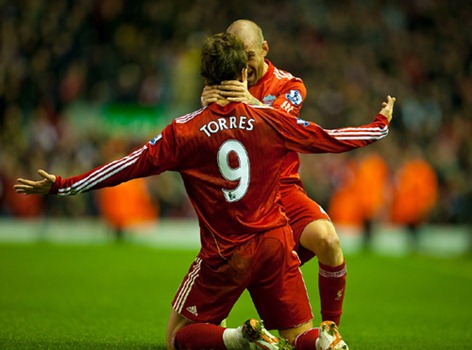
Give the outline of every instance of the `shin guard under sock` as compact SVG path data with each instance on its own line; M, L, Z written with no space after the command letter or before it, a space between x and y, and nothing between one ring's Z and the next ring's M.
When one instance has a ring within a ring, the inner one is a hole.
M329 320L334 322L339 325L342 309L346 284L346 267L345 262L338 266L334 267L323 264L319 262L319 278L318 282L320 297L322 321Z

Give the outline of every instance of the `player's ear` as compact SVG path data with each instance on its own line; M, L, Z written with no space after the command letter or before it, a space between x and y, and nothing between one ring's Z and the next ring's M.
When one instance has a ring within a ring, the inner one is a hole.
M267 41L265 39L262 44L262 53L263 57L266 57L269 51L269 45Z

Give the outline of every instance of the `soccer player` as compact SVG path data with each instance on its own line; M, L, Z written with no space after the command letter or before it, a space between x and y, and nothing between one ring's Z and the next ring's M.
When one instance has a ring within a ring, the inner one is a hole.
M339 324L342 311L346 281L346 266L338 235L330 218L324 209L306 194L298 172L300 161L297 152L289 152L284 158L280 184L282 200L293 231L297 252L301 260L302 264L310 260L316 255L318 259L318 285L320 297L322 320L331 320ZM254 105L269 105L275 108L284 110L297 118L306 95L306 89L302 80L285 71L276 68L266 57L269 47L261 29L256 23L248 20L237 20L227 28L227 32L235 34L243 40L249 58L247 85L238 81L224 81L220 84L213 86L206 86L202 94L203 106L213 102L221 96L233 101L248 103Z
M165 171L179 171L198 217L201 240L201 249L182 282L174 298L167 331L167 345L169 349L288 349L287 341L298 349L348 349L335 324L330 320L314 328L312 322L313 318L305 285L300 272L298 255L293 254L293 236L280 199L279 183L282 161L289 151L317 153L342 152L367 145L386 136L395 100L389 96L372 123L354 128L325 130L315 124L301 120L267 106L259 107L221 100L176 119L152 140L129 155L76 176L65 178L39 170L42 180L38 181L19 179L15 187L17 193L67 196L116 185L128 180L159 174ZM201 72L207 84L213 85L225 80L237 79L244 82L247 76L247 56L242 41L232 34L224 33L209 37L202 48ZM278 329L282 339L271 335L261 322L253 319L246 321L242 327L226 328L219 326L245 289L249 291L257 311L269 329Z

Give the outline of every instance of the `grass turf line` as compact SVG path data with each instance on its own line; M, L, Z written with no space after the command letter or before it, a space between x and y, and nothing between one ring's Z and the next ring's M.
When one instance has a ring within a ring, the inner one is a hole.
M163 250L129 244L84 246L44 244L0 244L0 349L164 349L166 324L170 309L170 303L179 284L197 252ZM472 308L472 259L468 257L444 259L423 256L385 257L372 254L347 255L348 282L344 313L340 327L343 336L352 349L446 349L469 348L472 343L472 334L468 325ZM316 286L317 259L302 267L312 303L316 323L320 322L318 293ZM238 302L228 318L228 327L237 326L250 317L258 317L246 292Z

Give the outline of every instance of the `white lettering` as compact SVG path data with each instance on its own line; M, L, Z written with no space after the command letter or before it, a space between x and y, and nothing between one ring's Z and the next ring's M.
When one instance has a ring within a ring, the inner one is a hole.
M226 119L222 118L220 118L218 119L220 130L227 129L228 129L226 123Z
M232 129L236 128L236 124L237 118L234 116L232 116L228 119L230 120L230 124L229 128Z
M255 121L255 119L249 119L248 122L248 127L245 129L249 131L253 130L254 125L253 127L253 125Z
M205 132L205 134L209 137L211 136L209 132L206 130L207 126L205 125L201 127L200 130L201 131Z
M219 127L217 122L213 121L212 121L207 124L207 126L208 128L211 133L217 133L215 132L219 131Z
M254 125L255 121L253 118L249 119L245 116L240 116L239 118L235 116L232 116L228 118L218 118L217 120L213 120L202 126L199 130L205 133L209 137L214 134L222 130L234 129L238 129L250 131L254 129Z
M245 129L246 119L248 119L244 116L241 116L240 119L239 124L239 128L241 129Z

